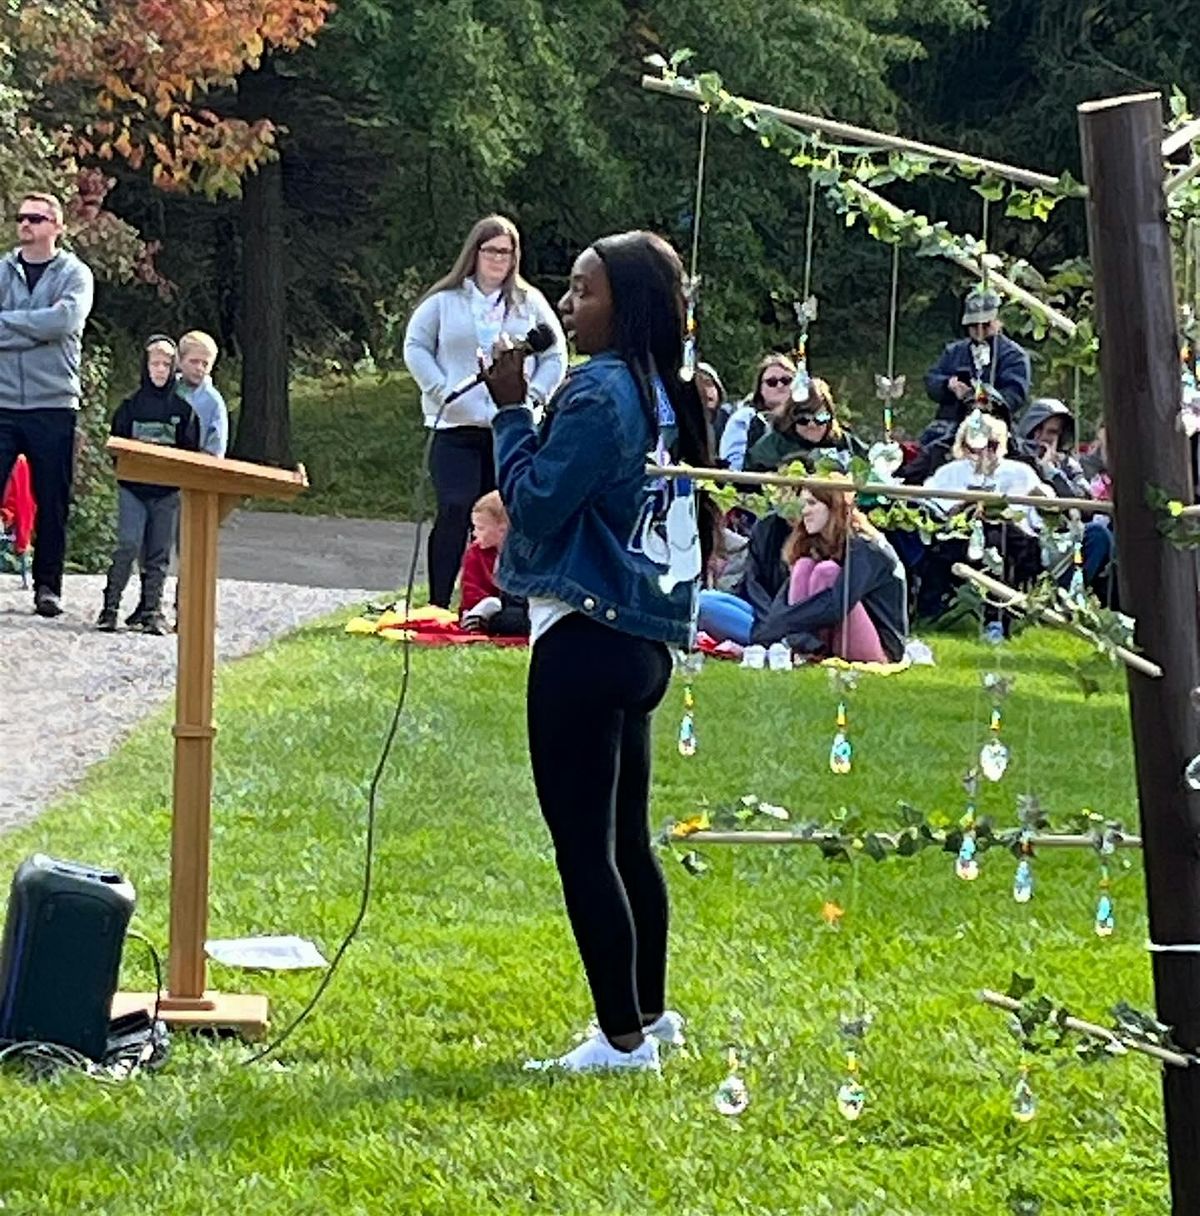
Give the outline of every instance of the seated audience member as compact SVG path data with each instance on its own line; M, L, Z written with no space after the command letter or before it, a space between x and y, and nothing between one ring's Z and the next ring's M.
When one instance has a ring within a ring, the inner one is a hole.
M761 583L757 604L718 592L701 592L701 626L706 616L733 641L766 645L784 639L794 651L819 656L834 654L852 661L897 661L903 657L907 634L907 588L903 566L890 546L855 507L853 490L802 490L799 519L787 526L777 563L784 571L769 602L764 602ZM776 582L777 570L768 566L768 576Z
M770 429L748 450L744 466L747 471L774 472L796 461L801 461L811 472L823 457L830 457L846 467L851 456L866 456L866 447L839 423L831 391L824 380L813 378L806 401L797 402L789 400L784 408L772 412Z
M1000 296L994 291L977 287L966 296L962 322L969 336L946 345L938 361L928 372L925 379L927 394L938 406L934 421L957 425L971 407L977 379L994 389L1003 401L1008 420L1019 413L1028 399L1031 377L1030 359L1023 348L1003 333L999 318Z
M740 470L744 468L747 451L766 431L766 418L776 412L787 408L796 371L795 363L785 355L773 353L764 357L758 366L754 388L750 396L735 407L723 427L718 449L718 462L721 467Z
M714 452L719 451L720 442L727 423L735 410L734 405L728 401L725 386L715 368L707 362L699 362L696 367L695 380L697 389L712 431L712 447Z
M1001 419L985 414L973 414L957 428L952 460L942 466L924 483L928 488L945 491L964 490L985 490L1006 495L1055 497L1054 492L1029 464L1005 456L1009 443L1008 428ZM1004 560L1003 580L1014 586L1028 585L1042 569L1037 535L1041 520L1033 506L1025 506L1017 524L985 522L984 529L986 544L999 550ZM924 550L911 572L919 576L917 612L921 616L937 618L949 604L955 584L950 567L965 558L970 543L965 539L936 540ZM931 499L924 505L936 515L949 516L958 508L952 499Z
M494 574L496 563L508 532L508 517L498 492L491 491L476 501L471 514L473 537L465 552L460 575L461 585L460 622L470 632L485 632L492 636L523 636L529 633L527 602L523 598L506 595L495 583Z

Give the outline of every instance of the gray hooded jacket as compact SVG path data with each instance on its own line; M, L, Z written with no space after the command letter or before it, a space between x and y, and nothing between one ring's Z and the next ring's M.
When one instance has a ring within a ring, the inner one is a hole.
M83 329L93 304L93 274L86 264L69 252L59 251L43 272L34 291L30 292L15 249L0 261L0 410L27 410L51 408L78 409L81 391L79 372Z

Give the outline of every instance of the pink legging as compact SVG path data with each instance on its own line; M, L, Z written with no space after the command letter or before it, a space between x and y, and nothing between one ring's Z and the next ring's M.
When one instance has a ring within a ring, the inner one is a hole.
M877 631L861 602L851 607L845 622L845 634L841 626L816 631L829 646L831 653L850 661L865 662L887 662ZM832 587L842 572L840 564L832 560L817 561L807 556L796 561L792 568L788 598L789 604L796 604Z

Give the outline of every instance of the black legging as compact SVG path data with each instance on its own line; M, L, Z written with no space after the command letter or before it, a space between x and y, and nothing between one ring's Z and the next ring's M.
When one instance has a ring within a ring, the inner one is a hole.
M666 885L649 835L648 808L651 761L651 714L665 693L671 674L671 657L665 645L624 634L577 613L560 620L534 644L529 671L527 709L531 763L540 806L553 839L566 907L591 989L599 1025L608 1038L637 1032L664 1009L668 913Z
M449 607L467 543L472 506L480 497L496 488L492 432L490 428L461 426L438 430L431 445L429 463L437 504L437 513L428 540L427 557L431 605Z

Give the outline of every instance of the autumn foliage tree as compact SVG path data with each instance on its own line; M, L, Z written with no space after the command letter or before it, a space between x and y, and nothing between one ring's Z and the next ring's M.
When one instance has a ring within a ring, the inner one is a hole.
M333 9L332 0L60 0L24 0L6 10L7 31L15 52L12 62L42 133L57 148L62 176L71 176L83 189L77 243L94 248L116 237L113 218L103 211L104 165L122 161L134 172L146 172L155 186L167 192L198 192L211 199L247 195L242 211L253 218L263 210L255 195L278 186L268 166L277 158L281 131L269 113L249 113L239 87L269 67L272 55L291 52L314 38ZM242 454L282 463L288 459L284 301L274 282L259 281L274 269L259 259L243 270L248 294L269 314L270 331L244 339L243 428L261 410L285 420L283 428ZM134 272L153 277L144 248L134 260ZM282 239L273 248L282 257Z

